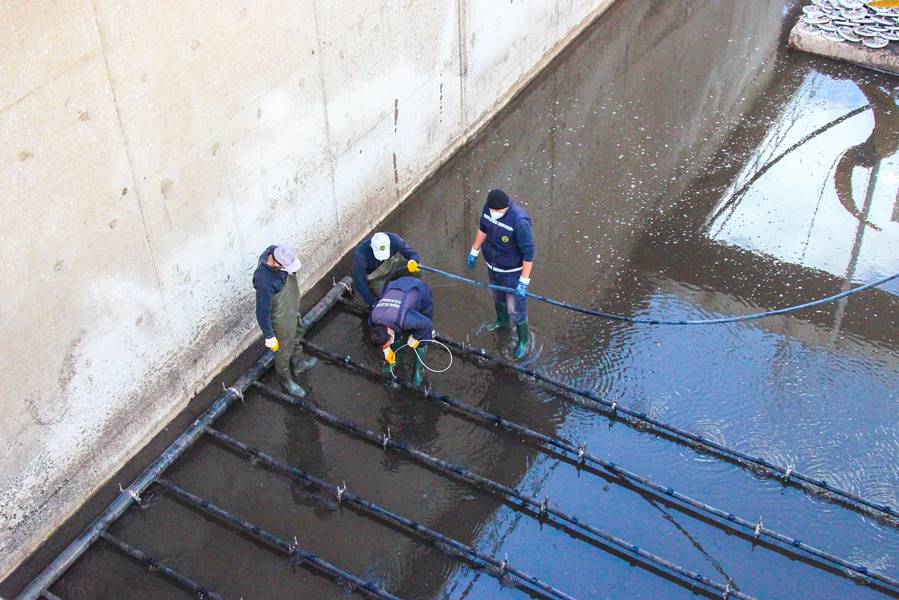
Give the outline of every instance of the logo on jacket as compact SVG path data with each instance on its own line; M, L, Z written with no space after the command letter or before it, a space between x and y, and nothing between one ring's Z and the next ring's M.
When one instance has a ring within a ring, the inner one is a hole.
M501 239L504 243L508 243L510 242L510 238L508 236L504 235L501 238Z

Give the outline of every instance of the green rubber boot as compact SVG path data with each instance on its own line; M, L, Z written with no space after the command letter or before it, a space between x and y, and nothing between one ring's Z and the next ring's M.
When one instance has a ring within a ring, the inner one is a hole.
M529 349L530 338L529 337L529 325L527 320L516 324L516 328L518 336L518 343L514 355L516 359L521 359L525 357Z
M279 376L278 381L283 391L292 396L299 398L304 398L306 395L306 391L300 386L288 375L284 376Z
M290 367L292 375L296 377L308 371L318 363L318 359L314 357L306 357L302 352L298 352L291 357L290 362Z
M492 332L509 328L511 324L510 323L508 309L507 305L504 303L495 303L495 308L497 316L496 322L488 326L488 330Z
M425 369L422 362L426 360L427 346L421 345L413 351L417 354L418 358L415 358L415 366L412 379L412 385L417 386L421 386L423 382Z

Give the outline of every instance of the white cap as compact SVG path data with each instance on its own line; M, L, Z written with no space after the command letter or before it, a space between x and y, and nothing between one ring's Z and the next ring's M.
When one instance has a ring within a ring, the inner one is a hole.
M276 261L281 264L284 270L291 274L293 274L299 271L301 267L301 263L294 250L288 246L280 245L275 247L273 254Z
M375 258L380 261L383 261L389 258L391 254L390 243L390 238L386 233L378 232L373 235L370 242L373 252Z

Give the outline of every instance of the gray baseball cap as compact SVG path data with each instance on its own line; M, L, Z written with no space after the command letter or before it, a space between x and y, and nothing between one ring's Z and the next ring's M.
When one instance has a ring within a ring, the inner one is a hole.
M295 252L290 246L279 245L274 248L273 255L276 261L281 264L285 271L292 274L298 272L301 267L301 263Z

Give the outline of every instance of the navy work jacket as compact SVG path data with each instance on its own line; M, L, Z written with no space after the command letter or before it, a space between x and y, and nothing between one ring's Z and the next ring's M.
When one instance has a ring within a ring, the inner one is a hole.
M487 238L482 247L485 261L490 269L499 272L513 272L521 270L523 261L533 261L535 251L531 218L525 209L515 202L510 202L509 208L500 219L495 220L491 217L489 208L485 202L478 229L486 234Z

